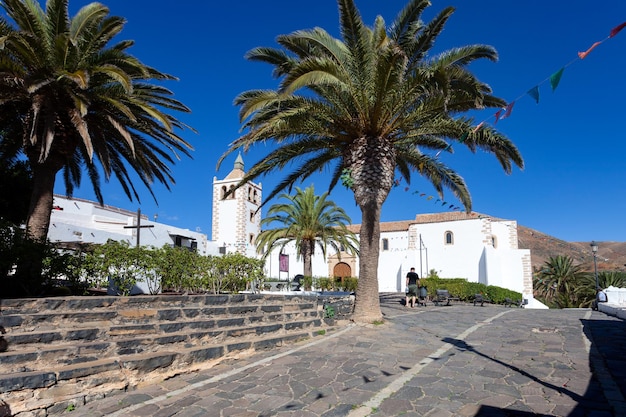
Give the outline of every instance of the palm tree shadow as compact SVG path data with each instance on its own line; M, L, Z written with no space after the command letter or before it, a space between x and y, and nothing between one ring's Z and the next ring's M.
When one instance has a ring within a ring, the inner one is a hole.
M473 346L461 340L452 338L444 338L443 341L451 344L461 351L469 351L498 364L514 371L549 389L556 391L571 398L576 401L580 401L583 397L563 387L552 384L542 380L520 368L489 356L473 348Z
M549 383L538 378L526 371L517 367L486 355L464 341L452 338L444 338L443 341L451 344L461 351L471 352L516 372L547 388L568 396L578 404L574 408L567 417L587 416L597 412L601 415L626 416L626 403L623 399L626 395L626 338L626 321L617 319L612 320L581 320L583 327L583 332L591 342L589 357L589 362L592 373L592 378L583 395L577 394L563 387ZM504 409L496 407L482 405L474 417L501 417L552 416L547 414L541 414L520 410ZM606 391L612 394L605 395Z

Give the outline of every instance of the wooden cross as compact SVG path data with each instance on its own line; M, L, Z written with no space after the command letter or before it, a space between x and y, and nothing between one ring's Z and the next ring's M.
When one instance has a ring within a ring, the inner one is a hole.
M140 247L140 232L141 228L151 228L155 226L153 225L141 225L141 212L139 208L137 211L137 224L132 226L124 226L125 229L137 229L136 242L136 247Z

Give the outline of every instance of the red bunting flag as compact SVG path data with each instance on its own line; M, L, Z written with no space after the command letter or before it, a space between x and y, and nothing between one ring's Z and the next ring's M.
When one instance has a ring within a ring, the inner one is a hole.
M595 42L587 51L583 52L578 52L578 55L581 60L585 58L589 53L599 45L603 42Z
M625 22L621 24L612 29L609 36L611 38L615 36L625 27L626 27L626 22Z
M499 120L501 115L503 111L503 109L498 110L494 115L495 119L494 125L497 124L498 120Z
M514 105L515 103L515 101L514 101L510 103L509 103L504 114L501 118L502 119L504 119L510 116L511 113Z

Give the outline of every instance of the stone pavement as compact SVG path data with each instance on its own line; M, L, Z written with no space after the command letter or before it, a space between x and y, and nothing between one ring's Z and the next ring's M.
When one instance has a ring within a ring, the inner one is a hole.
M593 417L626 416L626 323L621 319L584 309L562 310L532 310L492 306L478 307L462 304L407 308L400 302L405 294L383 294L380 299L386 323L380 325L358 326L347 323L336 330L315 338L222 363L208 370L177 376L161 383L118 394L79 406L74 411L58 410L59 414L74 416L234 417L303 416L424 416L435 417L458 416L586 416Z

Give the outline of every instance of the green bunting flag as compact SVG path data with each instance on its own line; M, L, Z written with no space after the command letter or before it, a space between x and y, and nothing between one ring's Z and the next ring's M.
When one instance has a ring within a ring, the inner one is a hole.
M550 82L553 92L558 86L564 71L564 68L561 68L561 69L550 76Z

